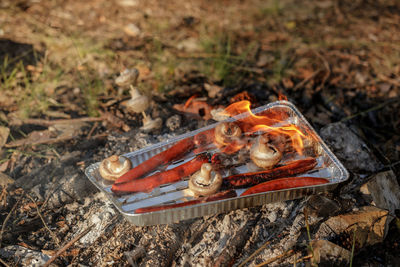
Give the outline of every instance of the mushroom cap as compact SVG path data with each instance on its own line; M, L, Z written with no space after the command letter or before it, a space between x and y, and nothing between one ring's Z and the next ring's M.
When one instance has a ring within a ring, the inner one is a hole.
M274 167L281 159L282 157L282 153L273 145L269 143L268 142L268 138L267 138L263 136L258 136L255 143L252 146L250 150L250 157L256 166L266 169L270 169Z
M132 98L125 103L127 104L125 104L128 111L128 112L135 113L140 113L145 111L149 106L149 100L147 96L143 95L141 95L137 88L132 87L130 91L131 97Z
M130 170L132 166L131 161L127 158L123 156L112 155L102 161L99 167L99 172L103 179L111 181L115 180Z
M150 132L154 130L158 130L161 129L162 125L162 121L163 122L161 118L157 118L153 120L150 116L148 116L143 119L143 125L140 129L145 132Z
M118 86L123 87L128 87L133 84L137 82L136 81L139 75L139 71L135 68L131 68L133 69L126 69L122 72L120 74L115 80L115 82Z
M240 138L242 132L239 126L233 122L225 122L217 125L215 129L215 141L217 145L224 146L231 144L235 139Z
M208 196L216 193L220 188L222 184L222 177L220 173L215 171L210 163L204 163L199 171L193 174L190 179L188 184L191 191L195 196Z

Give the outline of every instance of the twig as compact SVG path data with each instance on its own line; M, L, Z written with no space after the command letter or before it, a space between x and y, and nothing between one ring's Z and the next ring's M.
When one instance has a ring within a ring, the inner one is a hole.
M385 107L385 106L394 102L394 103L398 103L398 101L400 98L400 97L396 97L396 98L389 99L389 100L385 102L375 106L371 108L357 113L349 116L345 118L344 118L339 122L344 122L359 116L362 115L366 114L372 111L378 110Z
M307 209L304 209L304 214L306 227L308 239L309 239L309 247L311 251L313 260L314 260L314 252L311 241L311 237L309 224L308 219L308 213ZM311 262L311 266L314 266L314 264L315 263Z
M94 131L98 126L99 123L97 122L95 122L93 126L89 132L86 138L86 139L90 139Z
M50 266L51 263L55 261L57 257L58 257L74 244L76 242L88 233L92 229L94 225L91 225L86 229L75 237L64 246L56 252L56 254L46 262L43 266L43 267L47 267Z
M106 120L106 118L104 117L81 117L83 118L67 119L50 120L40 119L26 119L22 120L22 123L27 124L31 124L45 126L51 126L57 124L71 124L83 122L96 122Z
M6 267L11 267L9 265L0 258L0 263L1 263Z
M354 228L353 233L352 248L351 252L350 265L348 266L352 267L354 254L355 244L355 232L356 232Z
M36 208L38 215L40 218L45 228L47 229L51 236L53 240L57 245L58 246L60 245L60 241L57 237L51 230L47 225L43 217L35 200L28 194L27 195L27 196L34 204Z
M23 192L23 193L18 200L14 205L11 210L8 214L3 223L0 233L0 248L1 246L3 234L5 230L5 227L12 214L15 210L18 205L24 196L25 194L25 192Z
M296 263L302 262L309 259L313 258L313 255L309 255L305 256L297 260Z
M256 265L256 267L259 267L264 266L273 262L280 259L285 258L289 256L294 253L294 250L292 249L287 251L282 254L272 258L260 264Z
M293 89L293 91L295 91L300 88L302 87L312 79L318 74L319 74L321 70L320 69L314 72L308 77L306 78L295 86Z
M254 252L246 259L241 263L240 263L238 267L242 267L243 266L249 261L255 257L257 255L266 247L272 242L268 240L269 241L267 241L259 248Z
M320 85L317 87L315 91L318 92L320 91L325 84L328 79L329 78L331 74L331 70L328 62L319 52L315 51L315 54L322 60L327 72L326 73L323 78Z

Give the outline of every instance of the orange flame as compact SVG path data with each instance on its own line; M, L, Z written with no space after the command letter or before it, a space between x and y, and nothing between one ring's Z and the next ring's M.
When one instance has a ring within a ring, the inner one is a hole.
M280 93L279 92L278 99L279 101L286 100L287 101L288 100L286 96L284 94Z
M289 136L291 139L293 148L296 150L299 155L302 155L303 145L303 141L302 137L305 138L305 136L299 128L295 125L291 124L283 126L271 126L277 123L282 123L287 117L287 115L281 112L275 113L269 113L261 115L256 115L251 112L250 106L250 102L246 100L234 103L227 107L225 111L227 115L234 116L243 113L249 113L249 116L244 118L238 119L238 122L243 132L248 133L253 133L258 131L269 132L272 134L283 134Z

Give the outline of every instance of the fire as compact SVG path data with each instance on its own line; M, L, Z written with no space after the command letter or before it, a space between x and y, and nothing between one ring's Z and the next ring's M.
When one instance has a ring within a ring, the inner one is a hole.
M246 117L238 119L238 122L244 133L252 133L260 131L264 132L268 132L274 135L277 134L281 134L289 136L292 142L292 145L299 155L302 155L303 148L304 146L302 137L307 138L302 132L296 125L290 124L282 126L272 126L275 124L284 122L285 119L287 119L287 115L282 112L274 113L269 113L261 115L256 115L252 113L250 108L251 104L249 101L245 100L245 101L236 102L228 106L224 111L230 116L234 116L243 113L247 113L250 115Z
M286 102L288 100L286 96L284 94L280 93L279 92L278 100L281 101L285 100Z

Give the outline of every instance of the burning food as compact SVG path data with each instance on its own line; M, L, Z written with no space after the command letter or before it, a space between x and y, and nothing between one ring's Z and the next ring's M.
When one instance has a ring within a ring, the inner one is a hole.
M221 147L230 145L241 137L242 132L239 126L236 124L232 122L225 122L217 125L215 129L215 141L217 145L221 146Z
M193 138L185 138L174 145L168 149L160 153L145 161L117 179L115 182L115 184L123 183L140 178L150 172L155 170L159 167L167 164L172 161L177 159L191 151L194 147Z
M242 188L251 186L267 181L283 177L289 177L304 173L313 169L317 165L317 161L313 158L305 158L307 159L298 160L290 162L283 166L268 170L257 172L253 172L234 175L224 178L224 184L231 188Z
M292 177L288 178L282 178L270 181L265 182L254 186L248 189L240 195L244 196L258 193L271 191L278 190L294 188L308 186L312 186L324 184L329 183L329 179L314 177Z
M178 166L172 169L156 173L150 176L141 179L133 180L123 183L114 183L111 189L114 193L119 194L123 194L137 192L149 192L158 186L179 181L184 178L192 174L197 171L201 168L202 164L208 162L208 157L202 153L190 161L184 164Z
M126 211L139 214L172 209L176 212L181 208L212 201L217 201L235 197L240 192L244 191L243 196L264 192L310 186L314 186L330 183L333 173L327 168L332 164L327 157L325 150L308 149L319 142L307 124L293 119L292 110L282 104L273 110L265 109L253 114L248 101L231 104L223 113L232 116L245 113L228 121L223 121L202 131L187 135L178 141L156 146L143 158L137 153L132 154L132 162L142 162L136 166L117 175L113 179L117 178L111 188L115 196L130 194L121 198L125 199L122 205L130 208ZM140 95L137 89L131 87L132 103L136 107L142 109L143 114L145 124L157 124L143 112L148 105L148 99ZM307 176L311 171L316 176L327 177L327 179ZM154 155L155 150L162 148L162 152ZM111 158L106 162L116 161ZM133 99L139 102L135 105ZM302 174L307 177L297 177Z
M222 177L220 173L214 170L213 171L213 166L209 163L204 163L201 167L201 169L192 175L189 181L189 188L193 195L198 196L208 196L216 193L220 189L222 182Z
M250 157L254 164L255 164L259 167L265 169L270 169L274 167L281 159L282 157L282 153L273 145L267 142L269 141L267 137L263 135L259 135L261 136L258 136L255 142L252 146L250 150Z
M99 167L99 172L102 178L106 179L104 180L114 181L122 175L129 171L130 170L132 165L130 160L123 156L122 156L113 155L108 158L104 159L101 163Z

